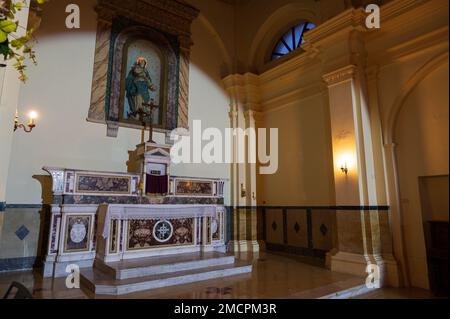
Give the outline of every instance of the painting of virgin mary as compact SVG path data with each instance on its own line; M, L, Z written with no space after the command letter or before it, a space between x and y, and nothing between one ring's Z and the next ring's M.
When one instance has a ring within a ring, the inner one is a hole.
M124 64L126 74L124 81L123 103L121 109L121 116L123 120L139 123L139 118L136 113L138 110L149 111L149 104L152 99L155 107L153 111L153 124L157 125L161 123L161 113L159 109L161 102L161 90L163 85L161 84L162 58L158 49L147 40L140 39L130 42L127 46Z
M144 107L150 103L150 92L154 92L155 90L151 77L147 69L147 60L143 57L138 57L132 68L130 70L126 79L126 96L130 110L128 117L132 113L134 113L140 109L147 109Z

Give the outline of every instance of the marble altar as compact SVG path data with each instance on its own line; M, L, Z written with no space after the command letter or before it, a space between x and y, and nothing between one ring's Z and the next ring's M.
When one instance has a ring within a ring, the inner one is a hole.
M98 213L96 258L104 262L109 262L135 258L185 253L213 251L225 251L224 232L224 207L219 205L140 205L104 204L100 205Z
M186 253L225 252L226 216L223 198L225 179L180 177L170 175L170 146L148 142L137 145L135 150L129 152L128 172L112 172L81 170L65 168L46 167L42 168L51 175L53 199L47 222L47 246L43 270L44 277L59 277L67 275L66 268L69 264L75 264L82 268L91 267L95 264L114 262L125 260ZM161 177L167 179L166 188L157 194L148 193L146 183L152 180L148 175Z

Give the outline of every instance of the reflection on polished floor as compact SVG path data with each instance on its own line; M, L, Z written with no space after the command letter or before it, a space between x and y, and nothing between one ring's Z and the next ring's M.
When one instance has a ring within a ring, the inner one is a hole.
M236 257L245 260L253 260L253 270L251 274L228 277L224 279L210 280L195 283L163 288L120 296L120 298L168 298L201 299L216 298L220 299L241 298L318 298L363 284L364 279L349 275L332 272L325 268L303 262L304 260L299 257L286 255L267 253L261 253L258 257L249 255L241 255ZM0 297L3 295L12 281L19 281L32 291L34 298L111 298L111 296L103 296L95 295L84 289L68 289L65 285L65 278L51 279L43 279L38 270L0 274Z

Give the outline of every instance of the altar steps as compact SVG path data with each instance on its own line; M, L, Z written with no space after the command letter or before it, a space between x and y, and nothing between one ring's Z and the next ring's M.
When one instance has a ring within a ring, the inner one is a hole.
M102 261L96 260L94 265L101 271L110 275L116 279L127 279L181 271L203 268L211 266L216 266L233 264L236 261L234 256L216 252L208 252L202 254L198 253L178 254L170 256L158 257L151 257L127 260L123 260L118 262L104 263Z
M248 273L252 271L252 265L246 262L240 261L236 261L233 256L228 255L215 252L216 253L194 254L181 254L177 256L165 257L154 257L137 260L131 260L106 264L92 268L82 269L80 278L82 286L99 295L120 295L147 290L176 285L191 283L205 280L214 279Z

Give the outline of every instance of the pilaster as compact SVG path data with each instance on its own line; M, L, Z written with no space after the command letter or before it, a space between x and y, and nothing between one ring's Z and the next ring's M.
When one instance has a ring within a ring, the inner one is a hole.
M247 137L243 139L239 139L235 133L232 137L232 157L233 161L231 164L231 194L233 210L232 214L233 238L229 244L229 249L234 251L245 252L250 251L255 252L259 252L259 244L257 240L257 212L256 208L257 198L257 182L256 177L257 161L257 123L260 116L259 112L260 108L259 98L258 79L256 75L248 73L244 75L237 74L226 77L223 81L230 98L230 125L232 129L240 129L247 133Z
M382 241L390 239L389 223L381 216L388 214L387 208L374 210L364 208L370 206L384 207L385 202L380 201L378 195L382 194L376 184L376 178L375 166L376 155L382 151L377 149L374 156L374 143L372 126L373 116L376 101L374 97L368 101L365 79L365 75L361 73L364 68L361 64L351 64L324 75L324 79L328 86L329 96L332 140L336 201L336 206L360 206L361 209L351 212L343 212L337 211L337 252L331 256L331 270L350 273L361 276L366 276L366 267L370 264L378 265L380 272L380 284L399 285L397 266L390 250L386 251L387 244ZM374 85L371 81L371 89L373 94ZM348 168L347 173L341 168ZM372 110L368 106L372 103ZM362 63L356 59L355 62Z

